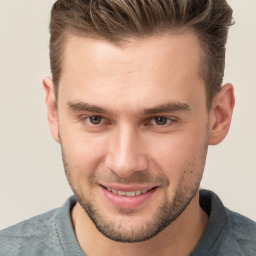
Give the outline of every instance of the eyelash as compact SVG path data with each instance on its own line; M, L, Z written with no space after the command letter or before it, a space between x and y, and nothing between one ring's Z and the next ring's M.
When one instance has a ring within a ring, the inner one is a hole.
M152 116L154 117L147 118L144 123L145 123L145 127L146 126L152 125L161 128L159 127L165 128L163 127L168 127L176 123L179 120L175 117L157 116ZM102 125L106 125L111 124L111 121L108 119L102 116L98 115L92 115L88 116L81 116L80 115L79 120L93 128L98 128L102 126ZM156 119L158 118L162 118L166 119L167 123L162 125L156 124ZM101 118L100 123L98 124L94 124L89 120L92 118Z
M160 127L164 127L170 125L170 123L174 122L174 119L168 117L162 116L157 116L149 119L149 123ZM167 122L164 124L157 124L157 121L160 121L161 123L161 120L156 120L159 119L165 119L163 120Z
M109 119L103 117L99 115L93 115L89 116L82 116L78 118L83 122L86 123L92 127L98 127L102 125L102 120L106 120L105 121ZM91 123L90 119L92 118L101 118L101 120L99 124L95 124Z

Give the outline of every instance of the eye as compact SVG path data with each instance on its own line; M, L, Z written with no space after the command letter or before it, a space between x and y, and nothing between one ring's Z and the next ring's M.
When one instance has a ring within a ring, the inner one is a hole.
M88 116L88 120L91 124L95 125L99 125L102 121L102 117L98 116L90 116L89 118Z
M153 118L152 122L157 125L162 126L163 126L169 123L170 122L171 122L170 118L164 117L156 117L154 118Z

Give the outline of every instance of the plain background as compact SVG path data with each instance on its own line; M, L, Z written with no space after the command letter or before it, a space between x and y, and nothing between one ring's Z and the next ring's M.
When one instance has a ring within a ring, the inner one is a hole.
M62 205L68 196L72 194L64 174L59 146L51 137L48 127L42 87L42 78L50 75L48 52L48 42L49 38L48 27L51 6L55 2L51 0L43 0L39 1L31 0L0 0L0 160L0 229L16 223L20 221ZM204 176L201 187L211 189L217 193L227 207L256 220L256 23L255 19L256 9L256 0L230 0L229 4L233 7L236 25L231 27L227 47L227 56L225 77L224 81L233 83L235 87L236 105L233 120L229 134L225 141L218 146L210 147Z

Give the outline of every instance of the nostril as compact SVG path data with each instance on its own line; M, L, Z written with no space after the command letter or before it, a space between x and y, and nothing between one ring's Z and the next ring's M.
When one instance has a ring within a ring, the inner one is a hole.
M133 173L138 172L147 171L148 169L148 161L147 157L144 156L139 154L126 152L126 154L122 153L123 154L109 154L106 158L106 162L105 162L108 169L112 171L114 173L119 177L126 178L130 177Z

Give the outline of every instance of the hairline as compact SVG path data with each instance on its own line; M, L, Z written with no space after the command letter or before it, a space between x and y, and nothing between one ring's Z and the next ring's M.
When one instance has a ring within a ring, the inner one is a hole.
M203 79L206 99L206 104L207 110L210 110L212 102L214 95L210 98L207 92L207 75L204 67L208 65L207 61L207 57L206 50L203 43L199 33L192 27L181 25L183 26L175 26L172 28L165 29L141 35L137 35L133 33L125 35L119 38L115 38L111 39L104 36L99 35L96 33L91 33L83 32L80 30L68 27L64 28L64 33L60 36L59 40L63 43L60 52L60 72L56 86L54 83L54 89L56 101L58 101L58 94L61 78L63 74L64 64L63 66L64 60L64 54L68 41L68 37L75 36L95 40L99 40L108 42L119 47L122 47L132 42L130 40L139 40L147 38L151 38L158 35L166 35L164 34L174 35L183 34L189 31L189 32L194 34L197 37L200 48L199 66L198 73L199 71L199 76Z

